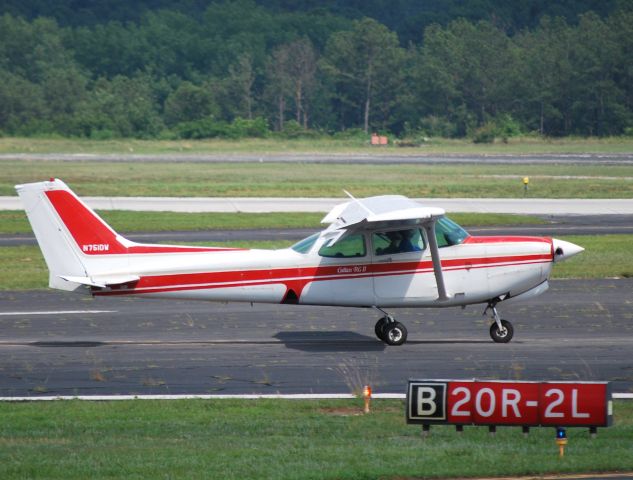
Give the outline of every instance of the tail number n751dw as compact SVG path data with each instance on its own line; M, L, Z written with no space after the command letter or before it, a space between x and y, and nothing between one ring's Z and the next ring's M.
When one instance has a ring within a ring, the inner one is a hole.
M85 252L108 252L110 247L109 244L88 244L82 246L82 250Z

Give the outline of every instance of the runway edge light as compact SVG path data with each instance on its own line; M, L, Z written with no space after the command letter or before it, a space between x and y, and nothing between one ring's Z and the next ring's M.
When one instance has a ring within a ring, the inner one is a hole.
M365 385L363 389L364 407L364 413L366 414L370 413L370 402L372 393L372 389L369 385Z
M556 442L559 448L559 457L562 458L564 457L564 449L568 442L565 428L561 427L557 427L556 432Z

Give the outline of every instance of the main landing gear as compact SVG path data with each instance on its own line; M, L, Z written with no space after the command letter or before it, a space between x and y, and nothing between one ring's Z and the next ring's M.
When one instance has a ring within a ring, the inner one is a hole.
M492 314L491 316L494 321L490 328L490 336L495 343L509 343L513 336L513 325L508 321L500 318L496 308L497 300L491 300L484 311L483 315L487 314L488 310L491 310Z
M405 326L379 307L374 306L373 308L381 312L384 316L378 320L375 326L375 331L376 337L388 345L397 346L404 344L407 339L407 330ZM500 318L496 306L499 300L495 299L488 302L488 304L482 315L486 315L490 310L493 322L490 328L490 335L492 340L496 343L509 343L513 337L513 327L511 322Z
M377 307L373 307L385 315L379 319L375 326L375 333L378 339L391 346L398 346L404 344L407 338L407 330L405 326L393 318L393 317Z

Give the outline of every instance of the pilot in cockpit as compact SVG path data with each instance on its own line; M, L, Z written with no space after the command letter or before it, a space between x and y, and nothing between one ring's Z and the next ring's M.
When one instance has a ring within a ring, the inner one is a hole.
M378 248L376 253L379 255L403 253L408 252L421 251L420 247L416 245L411 241L415 231L409 228L408 230L402 230L398 231L386 232L385 235L389 241L389 245L382 249Z

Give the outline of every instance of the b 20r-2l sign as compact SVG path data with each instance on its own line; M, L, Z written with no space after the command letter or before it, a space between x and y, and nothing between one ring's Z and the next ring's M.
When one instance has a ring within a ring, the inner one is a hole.
M609 382L527 382L505 381L421 380L409 380L407 394L407 422L421 424L487 425L546 426L564 427L571 426L604 427L612 424L612 402Z

